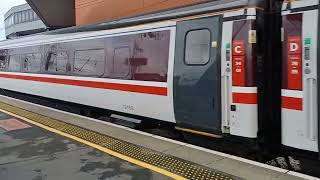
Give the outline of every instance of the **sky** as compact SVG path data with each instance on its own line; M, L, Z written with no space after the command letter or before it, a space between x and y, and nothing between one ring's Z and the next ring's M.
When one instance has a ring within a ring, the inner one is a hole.
M0 0L0 40L6 39L5 38L4 21L4 15L11 7L22 4L26 3L26 1L24 0Z

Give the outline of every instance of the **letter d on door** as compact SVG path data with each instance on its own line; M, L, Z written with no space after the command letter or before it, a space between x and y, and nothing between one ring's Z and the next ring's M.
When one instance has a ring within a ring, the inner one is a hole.
M293 52L297 51L299 47L297 43L290 43L289 48L290 48L289 51L292 52Z
M287 47L288 51L288 54L292 55L295 54L302 54L302 50L301 48L302 42L301 38L302 40L301 36L288 36L288 49Z

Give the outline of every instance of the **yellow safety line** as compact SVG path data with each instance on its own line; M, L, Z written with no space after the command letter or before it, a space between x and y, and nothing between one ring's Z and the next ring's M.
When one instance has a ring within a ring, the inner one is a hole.
M188 132L190 133L197 134L210 137L216 138L220 138L223 136L218 135L205 132L195 130L184 128L179 127L175 127L175 129L182 131Z
M116 157L120 159L124 160L142 167L146 168L164 175L170 177L174 179L183 180L187 180L187 179L183 177L152 165L138 160L130 157L111 150L93 143L82 139L77 137L63 132L55 129L36 122L21 116L2 109L0 109L1 112L5 113L20 119L49 131L60 135L74 140L92 147L99 150Z

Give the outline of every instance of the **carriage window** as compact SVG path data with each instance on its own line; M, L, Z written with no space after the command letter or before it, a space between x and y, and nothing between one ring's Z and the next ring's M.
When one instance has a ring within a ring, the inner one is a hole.
M188 32L186 36L185 55L185 62L190 65L203 65L207 63L209 61L210 57L210 49L211 35L210 31L206 29L201 29L203 30L196 30Z
M113 72L115 76L120 77L127 77L129 74L130 69L129 67L128 60L130 56L129 49L128 47L120 47L122 48L118 48L114 49L113 66Z
M74 67L73 72L77 74L90 75L95 76L99 76L104 74L105 66L105 53L104 49L96 49L94 50L85 50L77 51L75 52L75 56Z
M46 54L45 63L45 70L51 72L63 73L66 72L67 68L68 56L66 52L62 51L58 52L49 52Z
M9 61L8 71L20 71L21 69L21 62L20 55L11 55Z
M7 55L6 51L1 51L0 49L0 71L2 71L6 70Z
M39 72L41 68L41 54L37 53L34 53L30 54L26 54L21 56L22 58L23 64L24 68L23 66L25 72Z
M0 71L4 71L6 68L6 60L5 56L0 56Z

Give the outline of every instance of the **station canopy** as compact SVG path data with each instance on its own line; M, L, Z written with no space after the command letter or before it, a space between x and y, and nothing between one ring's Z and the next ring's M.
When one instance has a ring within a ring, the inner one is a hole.
M66 27L75 26L75 1L73 0L26 0L29 5L30 5L47 27L54 29L62 28Z

